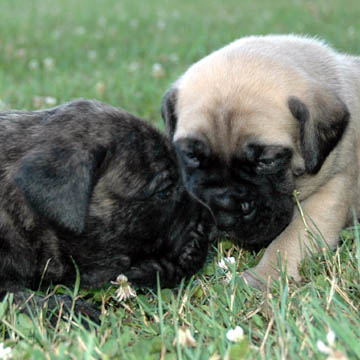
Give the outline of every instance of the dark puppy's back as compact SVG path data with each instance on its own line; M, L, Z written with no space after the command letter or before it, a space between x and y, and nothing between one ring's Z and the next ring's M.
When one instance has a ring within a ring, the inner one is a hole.
M71 142L77 142L84 148L92 149L96 145L102 145L106 146L119 139L115 139L114 133L121 138L140 127L151 127L146 122L119 108L93 100L84 100L80 99L49 109L34 111L0 111L0 160L6 159L6 162L15 161L23 154L36 145L42 145L48 138ZM155 129L151 128L148 133L154 133Z

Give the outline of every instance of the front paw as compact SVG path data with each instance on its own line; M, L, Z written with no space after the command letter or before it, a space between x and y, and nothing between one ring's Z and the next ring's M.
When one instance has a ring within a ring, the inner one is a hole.
M240 274L240 278L244 280L250 287L258 289L263 291L266 289L267 285L271 278L267 278L263 276L257 271L256 272L256 267L249 269Z
M147 259L132 266L127 270L123 272L130 282L135 285L141 287L145 287L156 288L157 284L157 279L159 276L160 283L162 287L173 287L181 281L182 274L178 272L177 266L170 261L166 259Z
M190 276L201 270L206 260L207 254L208 254L209 244L208 242L194 240L189 243L182 249L182 253L179 256L178 261L179 265L184 271L184 276Z
M20 310L30 316L35 314L46 305L48 318L51 324L55 327L60 314L68 316L73 312L76 316L81 315L85 318L89 319L96 324L100 326L100 318L101 312L91 304L84 300L80 299L74 300L70 295L56 295L46 296L46 297L38 295L25 291L14 292L14 303L19 306ZM89 330L89 324L87 320L81 318L82 325Z
M254 267L243 272L240 277L248 283L252 287L264 291L267 287L271 286L272 281L275 280L279 281L281 277L280 270L274 266L268 266L261 263L262 267L258 265ZM297 268L290 269L285 272L285 276L292 277L295 281L299 281L301 279Z

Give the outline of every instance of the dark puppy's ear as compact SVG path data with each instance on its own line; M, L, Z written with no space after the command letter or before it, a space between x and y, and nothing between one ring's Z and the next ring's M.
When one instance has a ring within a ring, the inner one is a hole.
M96 169L105 156L105 149L100 149L97 151L91 152L81 149L69 148L54 145L52 146L42 147L24 157L15 178L16 183L24 195L26 200L35 213L46 219L54 225L76 233L80 233L84 230L85 218L87 214L94 181L94 176Z
M176 109L177 95L178 90L173 87L168 90L167 91L163 97L162 101L161 114L163 119L165 123L165 126L166 134L172 139L174 135L177 121Z
M350 115L346 106L337 96L324 91L314 95L312 103L306 104L294 96L288 98L288 105L292 114L300 123L300 127L301 149L305 162L306 171L311 174L316 174L320 169L325 159L342 138L348 124Z

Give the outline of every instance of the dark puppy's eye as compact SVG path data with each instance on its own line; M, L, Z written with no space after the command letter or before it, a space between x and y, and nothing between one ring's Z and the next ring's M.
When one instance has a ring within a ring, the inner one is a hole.
M152 197L161 200L165 200L172 196L176 188L176 183L168 170L160 170L155 176L147 185L144 191L145 196L148 198Z
M167 191L162 191L155 194L156 197L161 200L165 200L171 197L172 193L172 191L170 190L165 190Z
M154 196L160 200L166 200L171 197L173 193L175 188L174 188L173 184L166 184L166 185L161 187L161 189L160 189L154 193Z

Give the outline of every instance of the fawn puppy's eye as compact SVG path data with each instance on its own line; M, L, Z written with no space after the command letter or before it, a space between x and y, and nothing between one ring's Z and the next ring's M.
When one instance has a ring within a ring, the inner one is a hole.
M185 163L190 166L194 167L198 167L200 164L200 160L198 156L193 152L189 151L182 151L182 157Z

